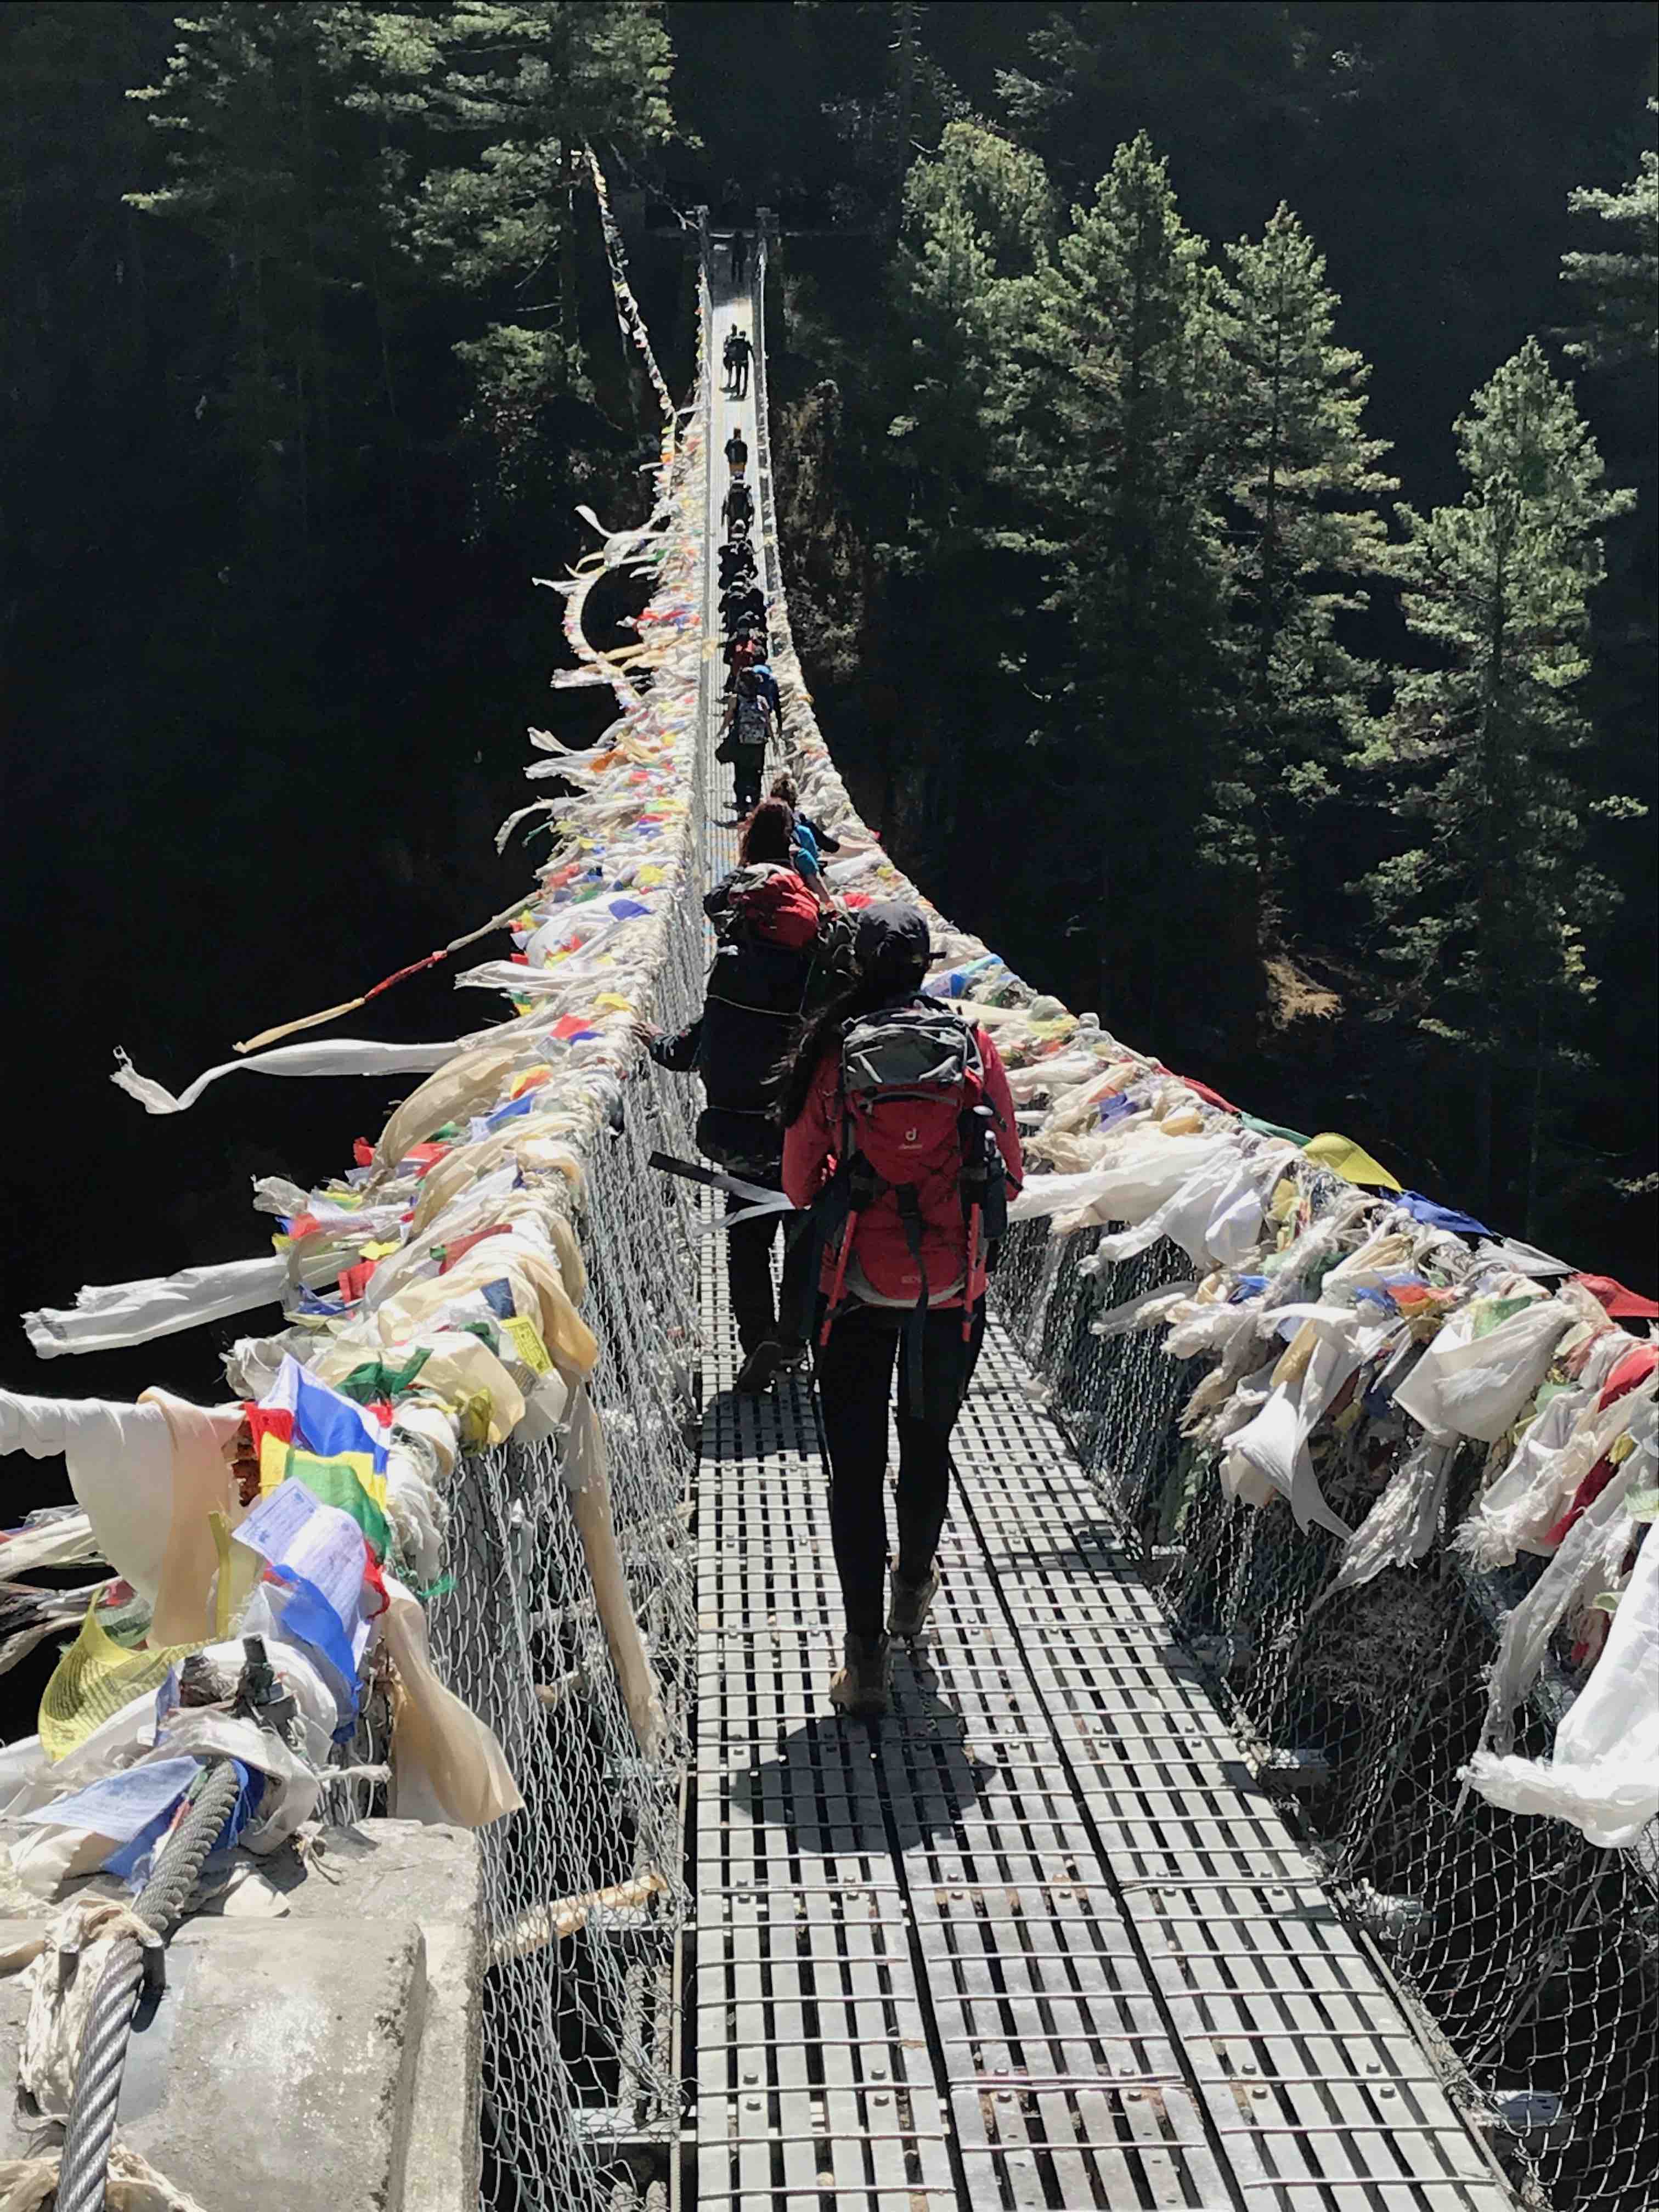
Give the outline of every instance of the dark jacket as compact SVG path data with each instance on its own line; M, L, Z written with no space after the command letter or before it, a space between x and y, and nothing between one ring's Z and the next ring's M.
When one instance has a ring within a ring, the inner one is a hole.
M815 939L799 945L773 942L744 924L741 883L748 872L739 870L714 886L703 902L722 939L708 976L703 1009L696 1019L676 1035L656 1040L648 1048L657 1063L676 1072L696 1071L702 1079L707 1103L696 1126L698 1149L733 1170L776 1187L781 1175L782 1131L773 1092L774 1079L794 1043L818 964L820 950ZM793 871L775 870L807 900L811 898Z
M763 628L768 611L766 597L753 581L746 581L732 587L721 595L720 610L727 630L734 630L744 622L752 620L757 627Z

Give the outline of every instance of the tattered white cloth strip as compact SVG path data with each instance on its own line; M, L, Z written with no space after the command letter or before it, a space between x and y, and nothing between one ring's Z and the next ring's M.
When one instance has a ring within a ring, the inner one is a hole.
M175 1097L160 1084L137 1073L125 1051L117 1050L118 1066L111 1081L137 1100L153 1115L188 1111L210 1084L239 1071L305 1079L318 1076L374 1076L432 1072L461 1048L464 1039L422 1044L342 1038L280 1048L210 1067Z
M1487 1720L1482 1747L1508 1753L1513 1741L1513 1715L1535 1684L1553 1632L1574 1605L1607 1587L1634 1533L1623 1504L1626 1492L1650 1479L1655 1459L1652 1405L1649 1404L1637 1448L1616 1471L1607 1486L1568 1532L1535 1585L1507 1617L1491 1676Z
M1089 1325L1091 1334L1099 1338L1113 1338L1164 1322L1175 1307L1194 1294L1199 1286L1194 1280L1178 1283L1156 1285L1109 1310Z
M73 2098L80 2052L102 1975L116 1944L125 1939L155 1942L155 1932L123 1903L102 1897L78 1897L62 1909L49 1928L44 1946L25 1973L30 2002L18 2053L18 2081L46 2118L61 2122L66 2118Z
M1308 1442L1335 1395L1356 1370L1382 1347L1389 1326L1363 1329L1351 1316L1348 1334L1317 1333L1299 1372L1275 1384L1260 1413L1232 1437L1222 1473L1230 1494L1261 1504L1273 1492L1286 1498L1299 1528L1316 1526L1346 1538L1352 1533L1324 1502Z
M51 1508L31 1518L0 1543L0 1575L12 1579L46 1568L59 1568L99 1561L103 1556L85 1510ZM58 1401L21 1399L0 1392L0 1452L18 1448L10 1439L9 1416L11 1407L49 1406L57 1410ZM41 1456L46 1447L30 1455Z
M1400 1464L1352 1540L1335 1577L1318 1602L1322 1604L1341 1590L1364 1587L1389 1566L1402 1566L1422 1559L1432 1543L1456 1447L1422 1437Z
M184 1270L169 1277L142 1279L121 1285L82 1287L73 1310L42 1309L22 1316L29 1341L40 1358L112 1349L137 1344L283 1300L289 1290L289 1271L283 1257L270 1256Z
M1463 1774L1487 1800L1515 1812L1546 1814L1571 1822L1593 1844L1609 1848L1632 1844L1659 1812L1659 1534L1650 1529L1616 1609L1606 1645L1588 1683L1556 1731L1552 1759L1544 1762L1479 1751Z
M1629 1392L1603 1410L1596 1405L1608 1372L1628 1340L1609 1329L1603 1342L1592 1346L1576 1387L1557 1395L1523 1430L1508 1464L1457 1533L1456 1545L1486 1568L1510 1564L1522 1551L1549 1557L1554 1548L1549 1534L1584 1478L1633 1424L1644 1401L1640 1393Z
M110 2149L103 2202L108 2212L204 2212L198 2202L156 2172L137 2151L118 2139ZM0 2212L39 2212L55 2199L62 2156L61 2150L52 2150L36 2157L0 2160Z

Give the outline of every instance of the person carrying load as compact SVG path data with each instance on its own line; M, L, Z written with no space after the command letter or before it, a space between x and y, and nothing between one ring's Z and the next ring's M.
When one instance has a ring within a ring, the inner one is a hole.
M721 513L722 526L730 530L740 523L746 531L752 524L754 513L752 495L746 483L740 479L734 479L730 484L722 503Z
M888 1706L890 1639L920 1635L939 1583L934 1560L948 1498L950 1438L979 1353L987 1278L1024 1170L1006 1076L991 1036L921 990L930 959L927 921L916 908L888 902L860 915L853 945L859 981L807 1024L781 1083L783 1188L797 1207L811 1209L822 1257L815 1361L831 1479L831 1532L847 1624L843 1664L830 1683L830 1702L848 1714L875 1715ZM897 1361L898 1553L884 1633L883 1602L888 1555L884 1501L889 1394Z
M735 670L734 693L723 723L721 739L715 758L733 767L734 803L738 813L745 813L759 801L767 753L774 735L775 685L769 698L753 665L742 665Z
M767 794L789 806L795 820L792 852L794 867L822 902L829 896L822 869L822 858L840 851L842 842L826 829L800 811L797 783L787 771L775 776Z
M782 1133L777 1116L775 1078L794 1042L825 957L819 908L788 861L793 818L781 803L772 800L757 808L743 833L739 868L718 884L703 902L717 931L718 946L700 1014L676 1036L664 1036L646 1023L637 1025L652 1058L664 1068L701 1074L707 1103L696 1128L698 1149L734 1176L764 1188L780 1188ZM811 1238L805 1220L775 1211L737 1222L726 1231L729 1295L744 1358L735 1388L742 1394L764 1393L781 1373L805 1359L813 1298ZM769 1255L780 1224L788 1229L779 1302L775 1309ZM743 1214L752 1200L728 1192L727 1217Z
M735 426L725 446L724 452L731 477L735 481L742 480L745 476L749 455L749 448L740 426Z

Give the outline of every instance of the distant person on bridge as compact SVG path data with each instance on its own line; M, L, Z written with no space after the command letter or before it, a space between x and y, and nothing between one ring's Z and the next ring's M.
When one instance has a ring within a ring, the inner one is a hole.
M780 801L758 806L743 832L739 868L718 884L704 901L720 940L701 1013L684 1030L668 1038L641 1024L651 1057L665 1068L701 1074L708 1103L697 1123L697 1146L734 1175L772 1190L781 1188L782 1133L776 1109L775 1075L793 1047L820 966L820 917L817 904L789 863L793 817ZM744 1358L735 1388L745 1395L766 1391L781 1372L804 1360L811 1315L812 1243L806 1223L779 1212L740 1223L726 1231L729 1294ZM774 1306L770 1255L780 1225L797 1232L786 1241L781 1297ZM750 1201L728 1194L727 1215L741 1212Z
M729 670L723 693L727 696L735 691L737 677L742 670L761 668L767 661L768 642L764 625L750 616L741 620L731 635L723 641L722 651ZM776 689L769 666L766 670L767 687L775 715L780 711L776 699Z
M730 475L735 480L741 480L745 475L749 455L749 448L739 426L734 427L724 449Z
M730 263L731 282L734 289L743 286L748 275L749 242L744 230L738 228L733 231L730 243Z
M746 331L740 328L733 328L727 341L731 378L728 395L740 400L747 396L752 346Z
M830 1702L848 1715L878 1714L890 1702L890 1638L920 1635L939 1584L934 1560L948 1498L950 1438L977 1358L984 1322L984 1289L1010 1193L1019 1188L1023 1167L1008 1081L991 1036L921 990L930 959L927 922L916 908L882 902L860 915L854 941L860 981L808 1024L782 1081L783 1187L798 1207L812 1207L823 1254L815 1360L831 1479L831 1531L847 1623L843 1665L830 1683ZM898 1553L884 1633L884 1588L889 1556L884 1501L889 1395L897 1360Z
M722 591L729 589L740 580L753 577L756 572L756 556L749 538L747 524L732 523L729 538L719 547L718 556L720 582Z
M803 814L799 808L799 790L793 777L785 771L775 777L768 795L789 806L794 817L793 863L797 871L821 900L828 896L821 864L822 856L840 851L840 841L823 827Z
M729 485L722 503L721 513L722 526L729 532L740 523L746 532L752 525L754 514L753 497L747 483L736 478Z
M714 757L733 768L735 807L740 815L757 805L767 754L774 735L775 686L772 684L770 699L759 683L754 667L745 665L736 670L733 696L723 722L721 741ZM789 857L787 842L782 857Z
M721 597L721 610L728 631L733 631L740 623L750 621L763 629L767 612L767 600L751 575L736 581Z

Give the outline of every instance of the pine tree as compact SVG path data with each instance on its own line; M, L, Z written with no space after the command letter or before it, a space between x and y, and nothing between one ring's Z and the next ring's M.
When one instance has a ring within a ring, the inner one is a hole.
M1048 692L1066 687L1059 742L1043 765L1078 782L1070 840L1087 855L1068 928L1094 940L1101 1001L1141 1014L1157 1002L1176 948L1151 911L1160 880L1224 854L1226 793L1222 651L1226 560L1216 508L1224 444L1221 323L1204 242L1182 223L1163 163L1143 133L1119 150L1091 206L1075 209L1054 267L1040 274L1031 332L1011 349L1001 381L1000 470L1025 494L1055 545L1058 580L1052 603L1071 618L1072 665L1044 672ZM1136 957L1106 974L1106 946L1138 931Z
M897 459L910 472L911 535L937 547L969 533L981 517L988 459L994 434L991 406L999 366L1031 309L1036 272L1047 265L1052 210L1048 180L1037 159L979 124L958 120L947 125L937 152L915 162L904 185L902 227L892 274L893 306L908 355L904 411L890 424Z
M1030 647L1030 607L1046 590L1046 571L1030 556L1030 518L1008 487L993 482L1000 365L1031 315L1037 269L1047 265L1053 208L1046 177L1036 159L979 124L957 119L945 126L937 152L915 162L904 185L902 227L890 282L897 344L892 365L884 491L899 507L878 558L893 581L885 605L904 633L906 661L917 677L914 696L884 745L884 817L945 897L959 889L963 854L981 844L988 813L1000 817L1011 798L1009 734L1032 704L1021 685L1021 646Z
M1364 580L1388 570L1387 527L1373 502L1400 487L1376 467L1389 445L1364 433L1368 368L1359 354L1334 342L1338 295L1327 285L1324 260L1296 216L1281 204L1260 240L1229 244L1222 291L1230 362L1226 494L1238 518L1231 574L1232 642L1243 745L1239 772L1251 791L1249 815L1262 908L1270 933L1295 923L1302 903L1296 895L1297 855L1310 833L1310 808L1331 794L1333 771L1368 739L1368 695L1378 672L1345 641L1339 617L1367 608Z
M1480 391L1455 427L1468 490L1462 502L1424 517L1402 506L1407 621L1439 663L1402 679L1393 714L1371 756L1397 772L1395 813L1425 834L1368 879L1383 934L1382 955L1402 975L1398 1007L1421 1036L1453 1049L1434 1056L1435 1079L1468 1082L1474 1188L1499 1225L1528 1233L1537 1210L1553 1076L1570 1062L1575 1018L1596 987L1583 955L1585 930L1610 899L1609 888L1583 864L1586 813L1638 811L1615 799L1586 804L1568 769L1592 732L1573 694L1589 672L1589 596L1602 575L1601 526L1629 508L1632 495L1605 488L1603 465L1570 389L1555 381L1538 342L1530 338Z
M176 23L177 41L161 83L130 91L168 142L167 184L125 196L135 208L185 222L216 247L235 333L228 376L216 402L257 493L256 512L267 534L295 526L302 538L311 535L325 498L334 380L326 321L324 233L336 180L320 114L328 101L326 48L340 9L331 6L270 8L250 0L224 0Z
M666 90L673 58L659 7L635 0L453 0L453 5L350 9L348 33L366 82L350 94L350 104L392 125L408 155L387 213L398 235L428 275L512 311L454 349L474 378L480 410L501 447L510 450L534 434L540 409L559 395L589 397L578 316L575 234L585 140L614 139L635 155L666 141L673 129Z
M1570 209L1576 215L1596 216L1612 227L1613 245L1602 251L1574 251L1562 256L1561 279L1587 293L1589 320L1569 336L1566 350L1571 357L1595 367L1613 367L1659 355L1659 152L1648 147L1641 151L1637 175L1617 191L1583 186L1570 195ZM1649 114L1659 116L1659 100L1649 100Z

